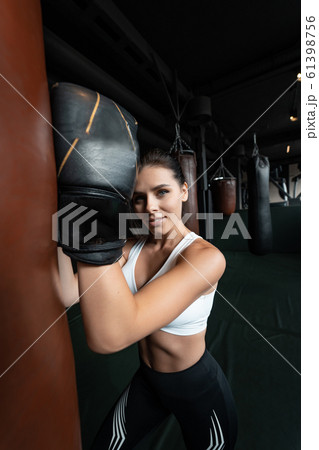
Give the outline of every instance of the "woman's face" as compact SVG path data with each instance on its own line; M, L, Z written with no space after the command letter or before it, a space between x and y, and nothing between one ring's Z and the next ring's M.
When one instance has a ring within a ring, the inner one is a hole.
M172 170L162 167L145 166L139 173L135 187L133 198L133 205L135 213L139 216L149 229L151 233L157 232L164 235L171 230L175 223L180 222L182 210L182 203L188 199L187 182L181 186L175 178Z

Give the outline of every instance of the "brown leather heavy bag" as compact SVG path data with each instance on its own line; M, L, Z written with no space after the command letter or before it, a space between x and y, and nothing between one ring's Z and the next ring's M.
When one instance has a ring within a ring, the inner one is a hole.
M236 209L236 178L219 178L217 179L213 179L211 183L211 187L213 200L213 204L214 212L222 213L225 215L230 215L234 213Z
M51 215L57 210L57 193L52 131L40 114L50 121L50 106L44 58L40 0L2 0L0 8L0 86L1 216L1 278L0 291L1 297L0 336L1 346L0 369L0 448L4 450L81 450L81 440L73 353L65 310L58 296L58 279L56 245L51 236Z
M175 156L178 160L180 164L185 178L188 184L189 189L188 194L188 198L187 202L183 203L183 209L182 211L183 215L187 213L191 213L192 214L185 224L189 229L199 235L199 225L197 216L198 210L197 190L197 186L196 179L197 179L196 168L197 164L196 159L196 154L193 150L187 149L183 149L183 151L179 151L175 152Z

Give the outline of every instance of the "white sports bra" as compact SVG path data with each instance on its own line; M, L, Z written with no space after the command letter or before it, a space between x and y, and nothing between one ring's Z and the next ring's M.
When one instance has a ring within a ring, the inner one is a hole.
M207 320L212 308L215 292L215 290L207 295L203 295L197 299L174 320L163 328L161 330L171 334L184 336L196 334L206 329L207 325ZM121 268L129 287L134 295L137 291L135 279L135 267L137 259L145 243L147 238L141 237L133 246L130 251L126 264ZM185 236L173 250L161 268L146 284L163 274L175 266L176 262L177 256L196 239L201 237L194 232L190 232Z

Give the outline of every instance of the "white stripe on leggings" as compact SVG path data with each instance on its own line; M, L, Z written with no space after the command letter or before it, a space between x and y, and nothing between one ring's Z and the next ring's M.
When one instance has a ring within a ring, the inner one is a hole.
M214 430L214 439L215 437L214 441L213 438L212 427L210 430L210 444L207 450L222 450L224 447L225 443L221 427L216 414L214 410L213 410L214 418L211 416L211 419ZM219 435L218 435L214 420L215 419L219 431Z
M130 385L123 393L118 402L116 406L114 411L113 422L113 432L112 439L109 446L109 450L119 450L122 446L125 440L126 431L125 426L126 419L125 418L125 409L127 404L128 394Z

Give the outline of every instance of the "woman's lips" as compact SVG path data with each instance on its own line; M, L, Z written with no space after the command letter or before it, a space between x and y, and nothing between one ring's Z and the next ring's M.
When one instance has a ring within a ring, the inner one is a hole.
M156 226L161 224L165 218L166 217L162 217L158 218L155 218L149 219L149 225Z

